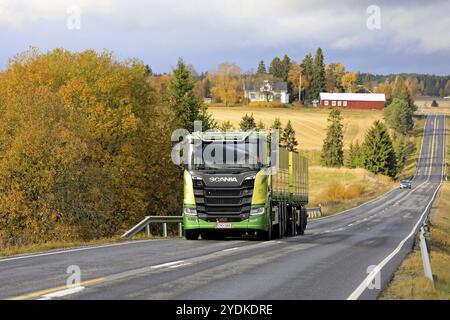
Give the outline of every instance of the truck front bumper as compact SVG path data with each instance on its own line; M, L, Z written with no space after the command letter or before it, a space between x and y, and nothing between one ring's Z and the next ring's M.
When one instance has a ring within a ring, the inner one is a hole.
M263 215L251 216L250 215L248 219L237 222L229 222L231 228L221 229L217 229L217 222L206 221L201 219L196 216L192 215L186 215L186 213L183 217L183 224L184 230L197 230L200 232L213 231L215 230L219 232L230 231L243 231L247 230L262 231L267 231L268 221L267 217L264 213Z

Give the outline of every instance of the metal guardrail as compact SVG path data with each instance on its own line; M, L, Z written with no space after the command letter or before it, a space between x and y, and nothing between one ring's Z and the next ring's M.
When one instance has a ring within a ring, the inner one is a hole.
M308 214L308 218L318 218L322 216L322 213L320 205L319 207L310 208L306 208L307 214Z
M120 237L125 238L130 238L137 234L145 228L147 235L149 236L151 235L150 230L150 223L162 223L162 229L163 237L167 237L167 223L178 223L178 232L180 237L183 237L182 224L183 216L146 216L143 220L127 231Z
M183 217L181 216L146 216L144 219L122 235L121 238L130 238L140 232L145 228L147 235L149 236L151 235L150 230L150 223L162 223L162 229L163 237L167 237L167 223L178 223L178 232L180 237L184 236L183 235L182 225ZM317 218L322 216L321 207L317 207L313 208L306 208L309 218Z

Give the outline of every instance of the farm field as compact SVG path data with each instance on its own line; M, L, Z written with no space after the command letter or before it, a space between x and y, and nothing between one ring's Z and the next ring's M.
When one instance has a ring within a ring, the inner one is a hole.
M226 121L230 121L236 129L239 127L239 123L243 115L253 113L256 122L262 121L266 127L270 126L276 117L279 117L284 126L290 119L296 132L300 150L320 150L324 139L329 110L325 109L289 108L271 108L242 106L234 107L223 107L211 106L207 109L219 123ZM348 148L349 144L358 140L362 142L367 129L372 125L375 120L383 120L382 111L348 110L342 110L344 127L344 148Z
M421 114L422 113L430 113L443 114L450 115L450 99L446 99L438 97L430 97L425 96L421 97L417 97L415 102L418 107L417 113ZM434 99L438 103L438 107L431 107L431 104Z

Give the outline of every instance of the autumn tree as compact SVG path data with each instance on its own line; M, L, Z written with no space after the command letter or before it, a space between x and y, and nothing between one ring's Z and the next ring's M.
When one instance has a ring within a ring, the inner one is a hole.
M332 64L328 64L325 68L326 88L327 93L328 92L341 92L343 91L342 82L342 76L343 76L345 72L345 68L343 64L341 63L330 63Z
M413 112L408 105L407 101L399 98L395 98L392 102L384 111L384 116L385 120L389 127L393 128L397 132L404 135L413 129Z
M359 73L357 72L348 72L343 75L341 79L341 85L345 92L353 93L357 91L357 87L359 78Z
M226 63L222 63L219 67L217 72L211 74L211 92L213 96L219 99L224 102L226 106L237 103L242 97L242 90L241 71L238 65Z
M330 112L328 119L328 124L326 136L325 140L324 140L321 154L320 159L321 164L328 167L340 167L344 164L343 141L343 128L341 112L338 108L333 108Z
M182 194L178 171L171 161L171 148L170 137L173 125L174 114L170 108L158 106L157 92L150 86L145 65L137 59L119 63L109 52L97 53L91 50L75 53L59 49L43 54L34 49L13 58L1 76L0 101L0 246L23 245L51 241L63 241L86 240L117 235L150 214L171 214L179 210ZM165 183L155 183L156 179Z

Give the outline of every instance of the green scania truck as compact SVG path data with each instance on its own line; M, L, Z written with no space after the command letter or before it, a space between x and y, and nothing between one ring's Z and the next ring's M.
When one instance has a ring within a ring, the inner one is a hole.
M187 145L187 160L184 164L183 226L187 240L197 240L200 236L204 239L231 236L256 237L263 240L303 234L307 224L307 215L305 206L308 202L308 163L306 158L280 147L275 151L270 149L265 132L247 132L221 133L195 132L184 138ZM203 161L206 154L222 161ZM196 150L201 156L198 162L199 155L194 156Z

